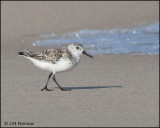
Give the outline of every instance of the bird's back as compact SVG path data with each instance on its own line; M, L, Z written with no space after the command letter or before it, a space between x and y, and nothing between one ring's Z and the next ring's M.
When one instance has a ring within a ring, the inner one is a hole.
M50 71L55 72L59 72L66 71L70 70L77 65L78 62L76 60L68 50L69 49L63 48L65 49L49 49L39 52L27 52L29 51L23 52L19 52L19 55L22 55L31 60L37 67Z

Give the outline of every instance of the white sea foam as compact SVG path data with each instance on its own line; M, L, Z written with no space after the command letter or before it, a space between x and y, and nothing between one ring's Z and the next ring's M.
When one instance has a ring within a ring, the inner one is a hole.
M57 44L67 44L77 42L83 44L84 47L88 49L90 53L95 54L113 53L114 54L128 53L139 54L151 54L151 55L155 54L159 54L159 23L160 22L145 26L140 26L133 28L127 28L104 30L92 30L84 29L76 32L66 33L62 35L54 34L55 33L48 35L40 35L43 37L47 37L50 39L38 40L32 43L43 46L51 46Z

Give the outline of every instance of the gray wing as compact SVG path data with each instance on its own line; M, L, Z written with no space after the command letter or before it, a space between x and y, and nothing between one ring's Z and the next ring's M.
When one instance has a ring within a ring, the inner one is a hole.
M53 63L55 64L62 56L63 58L63 50L61 49L49 49L39 52L35 53L31 52L28 52L27 55L32 58L39 60L41 60Z

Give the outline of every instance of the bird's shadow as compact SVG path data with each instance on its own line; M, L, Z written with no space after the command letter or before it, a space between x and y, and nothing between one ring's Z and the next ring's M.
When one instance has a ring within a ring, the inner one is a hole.
M121 88L123 86L86 86L88 87L82 86L84 87L64 87L62 88L74 90L85 89L96 89L109 88Z

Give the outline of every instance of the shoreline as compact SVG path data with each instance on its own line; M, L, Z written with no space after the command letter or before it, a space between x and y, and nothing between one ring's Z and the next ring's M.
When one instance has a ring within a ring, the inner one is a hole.
M33 65L33 63L16 54L24 49L31 51L40 51L50 47L37 46L33 47L32 41L38 38L34 35L53 33L64 33L72 31L80 30L81 28L96 29L130 26L135 26L143 24L148 24L159 20L159 6L158 1L142 2L130 1L114 2L110 1L106 2L102 1L84 2L62 2L56 1L52 2L48 1L47 2L41 1L37 2L21 1L16 2L6 1L2 1L1 8L2 14L1 27L2 25L1 56L1 107L2 119L1 121L2 127L11 126L10 124L6 125L5 122L23 122L34 123L32 127L51 127L55 126L65 127L63 126L74 127L107 127L105 126L114 127L141 127L159 127L159 55L128 55L124 54L118 55L94 55L93 60L83 55L78 66L70 72L67 72L56 74L57 81L64 87L71 87L73 90L69 92L61 92L51 79L49 83L49 88L54 88L54 91L40 91L46 82L49 72L41 70Z

